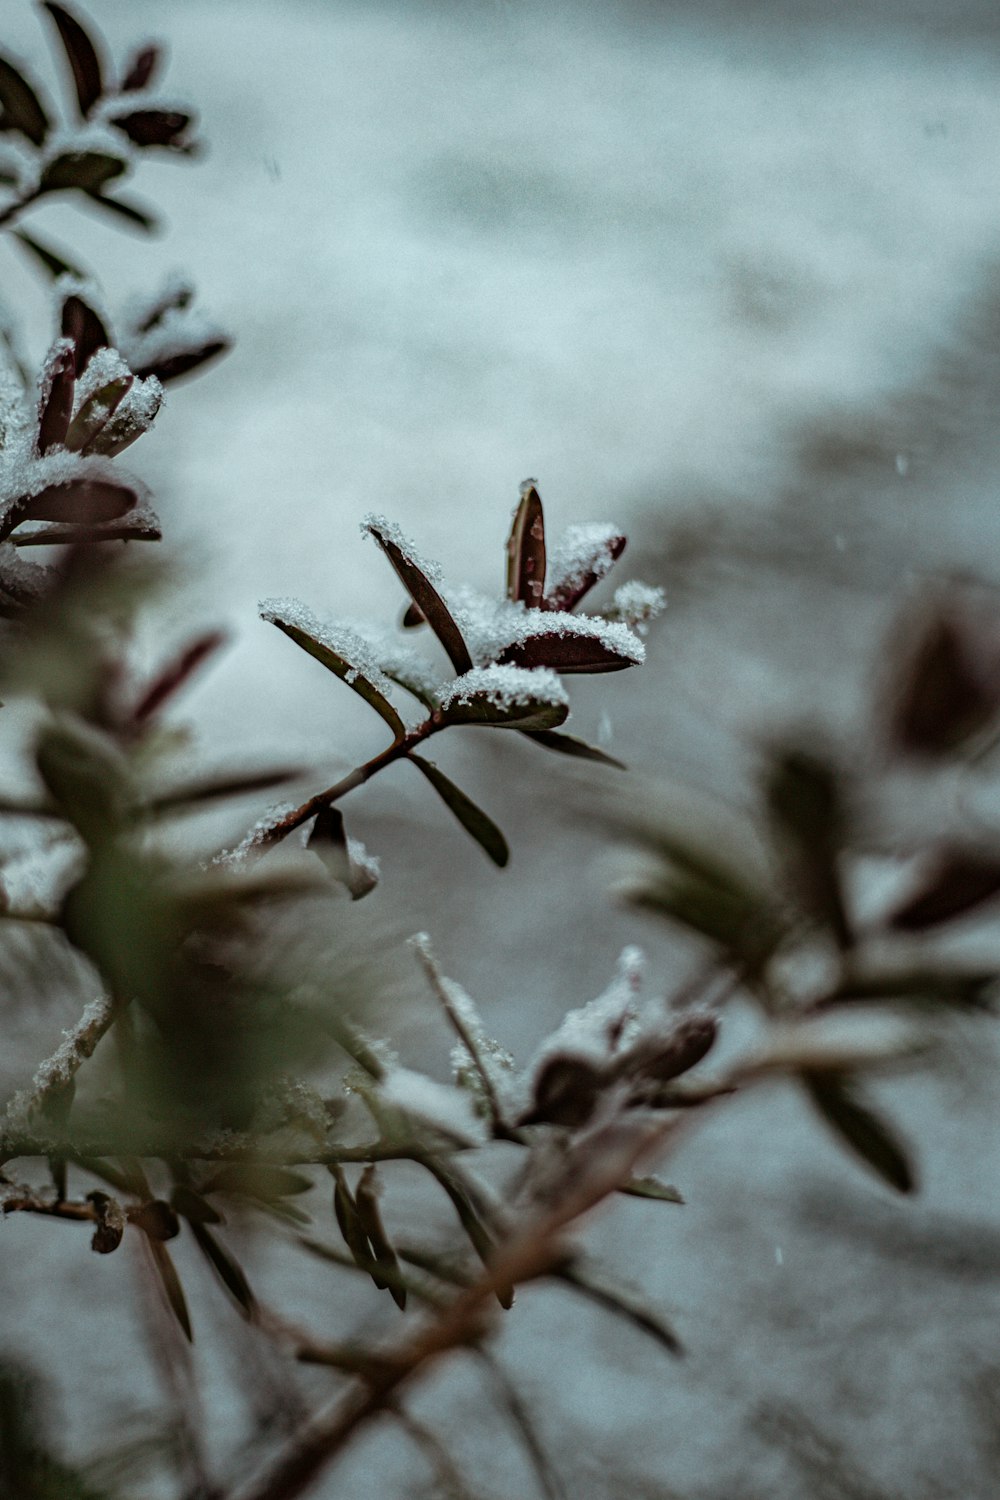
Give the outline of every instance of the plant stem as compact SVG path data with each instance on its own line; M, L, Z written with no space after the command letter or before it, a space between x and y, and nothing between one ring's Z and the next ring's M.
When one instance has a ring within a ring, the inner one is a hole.
M258 849L269 849L324 808L329 806L394 762L409 755L417 746L445 726L439 713L435 714L392 744L387 749L360 766L325 791L315 794L291 812L284 815L254 837L251 847Z

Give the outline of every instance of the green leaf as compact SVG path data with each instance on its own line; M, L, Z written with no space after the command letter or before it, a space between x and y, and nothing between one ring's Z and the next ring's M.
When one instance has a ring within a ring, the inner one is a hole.
M503 834L487 815L433 763L415 754L411 754L408 759L419 768L460 823L494 863L502 868L509 862L509 849Z
M301 627L271 614L269 620L298 645L349 686L373 708L389 726L397 740L405 737L405 726L396 710L384 695L356 668L345 658Z
M603 751L569 734L540 730L525 729L520 731L528 738L545 748L571 757L584 759L614 767L621 770L628 769L622 762Z
M223 1285L247 1317L252 1319L256 1312L257 1304L243 1270L229 1251L221 1244L204 1224L196 1219L188 1219L189 1226L198 1248L207 1260Z
M883 1120L863 1096L852 1078L846 1074L822 1073L804 1073L801 1079L815 1108L834 1133L889 1186L900 1193L911 1193L916 1187L915 1173L905 1145L888 1122Z
M83 280L83 273L77 266L66 259L61 252L57 252L20 227L12 229L13 235L43 267L54 281L64 275Z
M394 540L374 523L369 523L368 530L388 558L414 603L423 615L443 646L457 673L462 674L473 668L473 661L457 625L434 586L412 559L408 557Z
M17 131L39 148L43 145L51 127L51 123L34 88L23 75L8 59L0 57L0 132Z
M646 1176L631 1179L620 1186L618 1191L624 1194L675 1204L683 1205L685 1200L677 1188L663 1182L655 1176Z
M374 868L369 864L353 860L340 809L334 806L323 806L317 814L306 846L318 854L334 879L344 885L354 900L362 899L376 887L378 878Z
M521 498L514 515L512 527L507 546L507 596L510 601L525 603L528 608L539 608L543 600L546 565L545 526L541 500L533 481L527 479L521 487Z
M42 0L54 22L71 70L81 117L86 118L103 94L104 88L101 64L94 41L76 18L53 0Z

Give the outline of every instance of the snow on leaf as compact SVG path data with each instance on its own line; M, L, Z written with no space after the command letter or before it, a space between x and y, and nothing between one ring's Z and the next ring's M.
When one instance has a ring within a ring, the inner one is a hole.
M565 721L569 710L566 692L555 673L547 669L526 669L514 666L493 665L474 668L453 681L441 701L441 710L449 724L475 724L496 727L551 729Z
M625 538L616 526L602 523L572 525L559 538L550 552L548 581L545 608L553 610L570 610L608 573L625 548Z
M381 1102L396 1108L453 1140L466 1145L482 1145L488 1137L484 1125L477 1115L472 1101L467 1093L451 1085L439 1083L425 1075L397 1065L389 1070L379 1088Z
M368 643L350 627L336 622L320 622L307 607L294 600L264 600L259 607L260 616L266 621L275 625L329 670L345 682L378 712L399 739L405 734L405 725L389 700L391 684L384 674Z

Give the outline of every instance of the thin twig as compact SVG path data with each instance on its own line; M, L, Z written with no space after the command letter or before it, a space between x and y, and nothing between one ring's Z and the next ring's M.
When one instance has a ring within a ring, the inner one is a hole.
M505 1136L508 1130L494 1084L481 1053L477 1039L470 1030L455 1004L447 982L437 965L426 937L422 935L412 941L428 981L453 1029L472 1060L480 1080L489 1111L494 1134L498 1136Z
M448 1500L474 1500L474 1496L457 1465L443 1442L430 1428L418 1421L401 1406L391 1402L386 1404L388 1411L426 1457L440 1487L440 1494Z
M435 713L427 720L390 745L387 749L355 769L331 787L310 797L297 808L283 815L255 835L250 845L254 850L268 850L323 809L332 805L349 792L362 785L395 761L406 757L422 742L444 727L440 714Z
M487 1368L510 1418L517 1431L538 1480L539 1486L546 1500L566 1500L567 1492L547 1453L535 1426L528 1407L507 1372L493 1354L483 1345L478 1345L474 1352Z

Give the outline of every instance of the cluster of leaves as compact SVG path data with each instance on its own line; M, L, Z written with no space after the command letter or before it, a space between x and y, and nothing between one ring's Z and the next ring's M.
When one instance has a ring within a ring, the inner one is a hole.
M113 79L100 39L66 8L49 0L42 7L53 22L56 41L71 82L74 119L66 130L57 126L53 109L23 68L0 56L0 135L14 138L18 147L0 176L0 183L14 190L16 196L0 213L0 221L9 220L30 204L54 193L73 192L133 225L147 231L155 227L155 220L144 206L110 193L109 188L128 174L134 150L160 149L173 154L190 155L195 149L190 134L194 119L190 111L165 104L151 89L164 60L157 46L144 47L125 63L119 82ZM44 256L30 236L18 230L21 241Z
M546 750L600 766L612 757L567 733L566 674L615 672L642 662L644 629L663 603L660 590L626 583L603 610L577 611L622 554L626 540L615 526L575 526L549 547L537 484L524 482L508 540L503 598L448 587L392 523L370 516L364 524L409 596L399 633L317 619L298 602L268 602L261 614L366 702L390 730L391 744L332 785L262 818L232 856L203 845L191 815L301 779L298 767L178 778L164 713L221 642L215 633L196 636L150 678L131 659L130 622L150 591L170 578L120 544L160 534L139 482L122 476L115 460L156 417L163 383L202 367L226 342L187 321L191 290L172 286L113 336L93 291L74 279L59 286L61 330L33 393L0 392L0 599L6 620L0 674L6 692L31 696L40 711L32 750L37 798L2 806L57 849L45 899L26 909L7 888L2 931L30 921L54 954L69 954L97 998L0 1114L1 1207L86 1225L98 1255L136 1243L170 1319L175 1361L195 1329L170 1244L189 1239L233 1306L295 1360L332 1369L349 1382L345 1398L299 1424L239 1500L274 1500L301 1492L367 1420L388 1411L440 1457L400 1404L405 1386L449 1350L485 1359L494 1304L510 1308L518 1284L546 1276L626 1318L674 1355L681 1343L662 1317L587 1261L568 1230L617 1192L678 1204L678 1190L645 1172L646 1162L707 1103L772 1074L794 1077L843 1142L898 1191L916 1181L908 1149L864 1093L858 1075L908 1056L923 1036L909 1023L886 1029L884 1012L988 1004L998 972L935 953L925 940L1000 895L1000 852L927 838L896 854L905 888L876 919L860 917L852 878L871 847L844 756L784 741L764 754L759 801L747 823L699 806L690 790L606 789L607 818L646 849L631 899L704 943L710 960L679 996L643 998L641 955L627 949L606 992L568 1015L520 1067L419 938L415 952L448 1030L449 1083L404 1067L387 1041L369 1033L371 997L345 979L327 945L311 943L311 914L351 911L329 899L341 883L357 898L374 887L375 867L345 829L339 801L396 761L411 762L497 866L510 855L501 829L421 751L445 728L506 729ZM123 209L106 191L128 162L106 140L187 152L191 117L146 98L160 53L147 47L112 88L99 45L69 11L47 4L73 75L80 122L69 146L22 69L0 63L0 125L33 165L0 223L60 187ZM987 632L951 597L909 632L885 736L901 762L943 767L987 744L1000 717L998 654ZM293 1248L366 1279L408 1315L403 1336L388 1342L326 1342L275 1312L240 1264L228 1218L270 1221ZM95 1493L30 1435L22 1388L0 1378L1 1466L37 1492ZM397 1160L417 1165L454 1211L456 1234L433 1239L383 1195ZM760 1045L712 1072L724 998L750 998L762 1018ZM547 1496L561 1492L522 1402L508 1390L504 1398ZM498 1143L517 1164L500 1200L483 1170ZM59 544L54 565L22 564L18 548ZM17 230L49 273L64 275L66 263ZM427 657L409 643L421 625L434 639ZM879 1026L836 1026L875 1007ZM419 706L413 724L393 696L399 688ZM186 1493L222 1493L196 1472Z
M514 730L545 749L584 760L620 766L611 756L571 735L557 732L570 713L560 674L617 672L643 661L643 645L625 622L620 604L601 615L579 615L573 611L623 552L626 539L611 526L571 527L557 553L561 563L545 593L546 557L543 506L534 480L523 483L507 546L506 598L495 602L460 589L450 606L443 595L439 566L423 562L397 528L380 517L369 517L363 526L388 559L411 599L402 621L405 629L428 624L450 664L451 674L437 670L391 636L372 639L364 628L319 622L297 602L271 601L262 606L262 615L364 699L393 732L392 745L332 787L255 829L247 848L269 847L313 818L310 846L327 855L333 868L343 868L355 896L372 888L349 859L342 818L335 806L339 798L393 762L404 759L417 766L460 823L498 866L506 865L510 851L498 826L417 747L447 728L470 727ZM629 620L642 630L662 605L661 591L628 584L615 597L642 599ZM393 685L403 688L428 714L409 728L390 699Z

